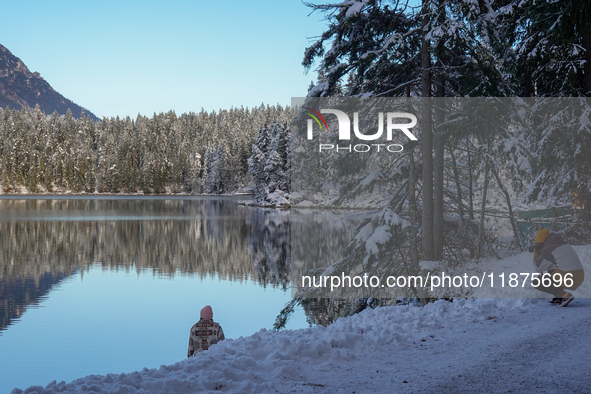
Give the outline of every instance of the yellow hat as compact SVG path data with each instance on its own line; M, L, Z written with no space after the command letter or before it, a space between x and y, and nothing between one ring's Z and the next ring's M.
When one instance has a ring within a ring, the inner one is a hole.
M542 229L538 231L535 238L535 242L538 243L544 243L549 235L550 233L548 229Z

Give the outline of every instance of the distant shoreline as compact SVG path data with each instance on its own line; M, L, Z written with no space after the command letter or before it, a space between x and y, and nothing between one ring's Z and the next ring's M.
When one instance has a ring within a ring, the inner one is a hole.
M32 200L36 199L51 200L53 199L58 200L92 199L99 200L131 200L136 199L183 200L217 200L221 199L228 200L246 200L254 198L254 194L215 195L167 194L100 194L96 193L90 194L68 194L64 193L58 194L24 194L11 193L7 194L0 194L0 200Z

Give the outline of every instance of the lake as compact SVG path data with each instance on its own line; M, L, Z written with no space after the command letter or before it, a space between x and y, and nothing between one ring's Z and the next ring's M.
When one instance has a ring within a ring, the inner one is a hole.
M183 360L186 356L190 328L199 318L199 309L208 304L213 307L215 321L219 321L228 339L250 335L263 328L271 329L278 313L291 298L290 283L290 212L260 209L237 204L241 197L47 196L1 196L0 202L0 392L37 385L45 385L54 379L68 381L91 374L119 373L157 367ZM300 308L287 324L288 329L307 327L313 319ZM340 228L339 237L346 242L351 234ZM320 228L319 233L332 239L336 238Z

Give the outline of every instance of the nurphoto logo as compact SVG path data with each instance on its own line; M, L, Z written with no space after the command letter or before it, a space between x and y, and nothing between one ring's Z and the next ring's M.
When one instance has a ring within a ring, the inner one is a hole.
M302 108L308 111L307 113L312 119L307 119L307 140L313 140L314 134L314 120L321 131L328 130L328 125L322 114L331 114L337 116L338 126L338 132L339 140L351 140L351 122L349 117L344 111L333 109L320 109L320 112L308 107ZM411 140L416 141L417 137L409 130L417 124L417 117L411 113L403 112L386 112L386 141L392 141L394 131L400 131ZM368 152L374 148L379 152L384 149L389 152L401 152L404 147L400 144L387 144L381 143L367 144L363 143L359 144L351 144L343 146L326 143L321 143L319 146L319 152L335 150L337 151L360 152ZM359 112L353 112L353 131L356 138L363 141L373 141L383 138L384 128L384 112L378 112L378 127L376 132L372 134L366 134L361 132L359 126ZM409 122L400 123L401 119L411 120Z

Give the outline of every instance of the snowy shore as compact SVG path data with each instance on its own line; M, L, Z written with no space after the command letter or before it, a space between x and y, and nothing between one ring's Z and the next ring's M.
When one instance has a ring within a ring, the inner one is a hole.
M214 391L242 393L368 393L406 392L411 393L493 393L497 392L534 393L573 393L588 392L591 382L591 299L577 298L566 308L548 304L547 299L529 298L483 298L479 299L456 299L452 302L441 300L422 307L409 305L369 309L348 318L342 318L326 328L321 326L306 329L280 331L262 330L251 336L225 340L193 358L156 369L146 369L126 374L91 375L69 382L52 382L46 385L13 390L11 394L86 393L168 393L183 394ZM531 255L519 254L497 262L495 266L507 270L522 270L531 264ZM591 251L591 245L575 247L587 267ZM579 290L584 294L589 285L588 279Z
M67 383L54 381L44 387L32 386L25 390L15 389L11 393L176 393L180 394L207 391L258 393L265 392L304 392L308 393L335 392L361 393L424 392L585 392L591 382L590 362L591 326L591 299L577 299L567 308L559 308L539 299L481 299L477 300L438 301L424 307L408 306L386 307L366 311L346 319L340 319L331 326L279 332L263 330L249 337L223 341L196 357L156 369L147 369L127 374L92 375Z

